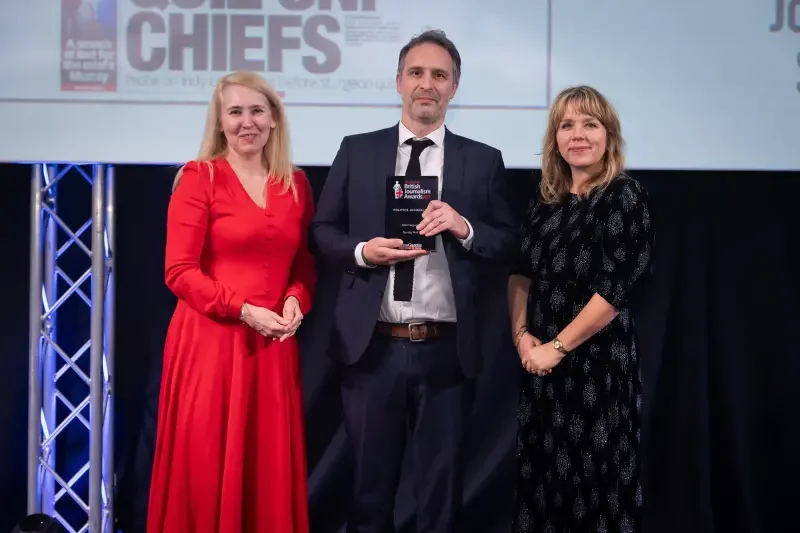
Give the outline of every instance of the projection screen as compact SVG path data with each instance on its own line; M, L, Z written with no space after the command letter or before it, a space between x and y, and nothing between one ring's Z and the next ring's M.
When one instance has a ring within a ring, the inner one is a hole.
M176 164L196 156L212 87L222 74L237 69L259 70L283 95L289 114L294 159L298 165L330 165L343 136L396 124L400 114L395 82L398 51L410 37L428 28L443 28L461 50L464 74L446 121L451 130L501 148L508 167L537 168L549 104L562 87L590 83L608 96L620 114L631 168L689 169L800 169L800 38L800 0L494 0L29 0L2 2L0 12L0 122L5 130L0 148L0 161L29 161Z

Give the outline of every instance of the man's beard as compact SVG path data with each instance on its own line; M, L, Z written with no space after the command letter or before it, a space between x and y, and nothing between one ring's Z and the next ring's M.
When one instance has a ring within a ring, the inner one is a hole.
M440 114L438 108L430 107L423 107L417 111L415 118L419 121L424 124L432 124L438 121L440 117Z

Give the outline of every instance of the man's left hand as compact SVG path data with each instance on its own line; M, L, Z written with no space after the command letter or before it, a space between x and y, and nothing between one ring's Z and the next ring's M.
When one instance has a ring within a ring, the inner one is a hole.
M469 227L464 218L447 203L437 200L433 200L428 205L422 215L422 220L416 227L420 234L425 237L438 235L444 231L449 230L457 239L466 239L469 234Z

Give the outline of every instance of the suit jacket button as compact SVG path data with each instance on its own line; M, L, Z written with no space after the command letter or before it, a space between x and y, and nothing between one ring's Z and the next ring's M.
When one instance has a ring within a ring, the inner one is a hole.
M349 270L346 271L346 273L351 275L355 275L355 272L354 271L349 269Z

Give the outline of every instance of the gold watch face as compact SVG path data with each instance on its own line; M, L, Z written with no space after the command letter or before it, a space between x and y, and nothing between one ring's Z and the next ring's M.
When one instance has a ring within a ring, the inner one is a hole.
M561 351L563 348L562 342L557 339L554 342L554 346L557 350Z

